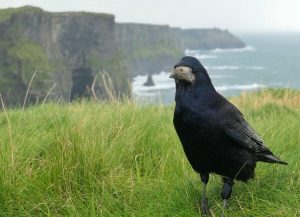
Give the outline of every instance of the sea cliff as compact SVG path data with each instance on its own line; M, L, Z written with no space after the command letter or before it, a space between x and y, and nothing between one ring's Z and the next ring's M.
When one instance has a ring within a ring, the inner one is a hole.
M0 92L7 104L21 104L33 74L36 70L36 75L30 87L28 101L34 102L45 97L52 86L56 84L49 97L69 101L72 84L72 71L77 68L91 68L93 78L101 71L107 71L110 75L117 94L128 93L130 89L128 83L132 77L138 74L150 74L159 72L163 70L170 70L175 62L184 54L185 49L203 49L240 47L245 46L241 41L226 30L214 29L198 29L188 30L177 28L172 28L167 25L159 25L128 23L116 23L114 15L101 13L73 12L64 12L56 13L48 12L36 7L26 6L19 8L0 9ZM101 94L105 94L104 88L99 84L96 90Z

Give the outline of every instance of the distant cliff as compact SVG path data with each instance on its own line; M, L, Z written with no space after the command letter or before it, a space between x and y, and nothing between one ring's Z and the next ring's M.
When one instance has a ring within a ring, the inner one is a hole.
M163 25L134 24L130 23L115 23L114 15L97 13L75 12L51 13L35 7L27 6L19 8L13 8L0 10L0 92L3 98L10 104L21 104L33 73L37 72L30 89L29 100L34 101L41 100L55 83L56 85L50 97L55 98L61 98L68 101L72 87L72 72L74 68L91 68L93 77L103 70L108 71L118 94L129 92L128 82L135 74L149 74L171 69L173 65L183 55L185 49L209 49L218 47L223 48L245 46L242 42L227 31L223 31L219 29L206 29L184 30ZM104 88L100 83L97 90L104 95Z
M128 69L132 75L142 74L157 73L163 70L169 70L178 59L179 58L184 55L184 50L181 44L180 38L176 37L173 33L171 28L166 25L156 25L128 23L124 23L122 24L116 24L115 26L116 42L119 49L123 52L127 59Z
M183 56L186 49L204 50L218 48L238 48L246 46L242 41L227 30L222 30L217 28L207 29L189 29L171 28L166 25L157 25L128 23L124 23L122 24L116 24L115 27L116 41L118 48L122 50L127 58L128 68L131 75L156 73L165 70L170 70L178 59Z
M245 44L238 38L232 34L227 30L222 30L217 28L214 28L210 29L187 29L181 30L179 34L180 34L182 41L182 45L187 49L203 49L207 50L216 48L220 48L224 49L229 48L240 48L245 46Z

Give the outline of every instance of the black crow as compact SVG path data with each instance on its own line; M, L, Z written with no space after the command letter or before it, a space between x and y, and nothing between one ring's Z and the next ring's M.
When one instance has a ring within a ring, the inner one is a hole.
M221 195L224 207L225 208L232 191L232 187L234 183L234 179L246 182L248 180L254 177L254 171L257 161L261 161L271 163L287 164L274 155L266 146L262 139L249 124L244 118L242 113L232 104L216 91L205 68L201 64L198 59L189 56L185 56L174 66L174 70L170 73L170 78L174 78L176 83L176 93L175 98L176 104L173 121L176 131L181 142L185 153L193 169L200 174L201 180L203 183L203 188L201 204L202 212L207 213L206 185L208 182L210 173L214 173L222 176L223 184Z

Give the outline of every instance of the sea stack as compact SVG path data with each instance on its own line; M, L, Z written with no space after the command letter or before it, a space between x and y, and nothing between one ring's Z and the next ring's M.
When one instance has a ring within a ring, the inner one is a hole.
M152 78L151 74L148 74L147 81L142 85L145 86L155 86L155 84Z

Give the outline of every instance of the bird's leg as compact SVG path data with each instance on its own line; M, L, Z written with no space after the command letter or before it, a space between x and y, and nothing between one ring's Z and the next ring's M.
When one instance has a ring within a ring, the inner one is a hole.
M202 196L201 201L201 211L203 215L205 215L209 213L208 204L207 206L206 190L206 186L208 182L209 178L209 174L200 174L200 177L203 184Z
M223 186L221 194L221 196L223 200L223 208L221 217L224 217L224 212L227 206L227 201L230 197L232 192L232 187L234 183L233 179L232 178L224 177L223 178Z

